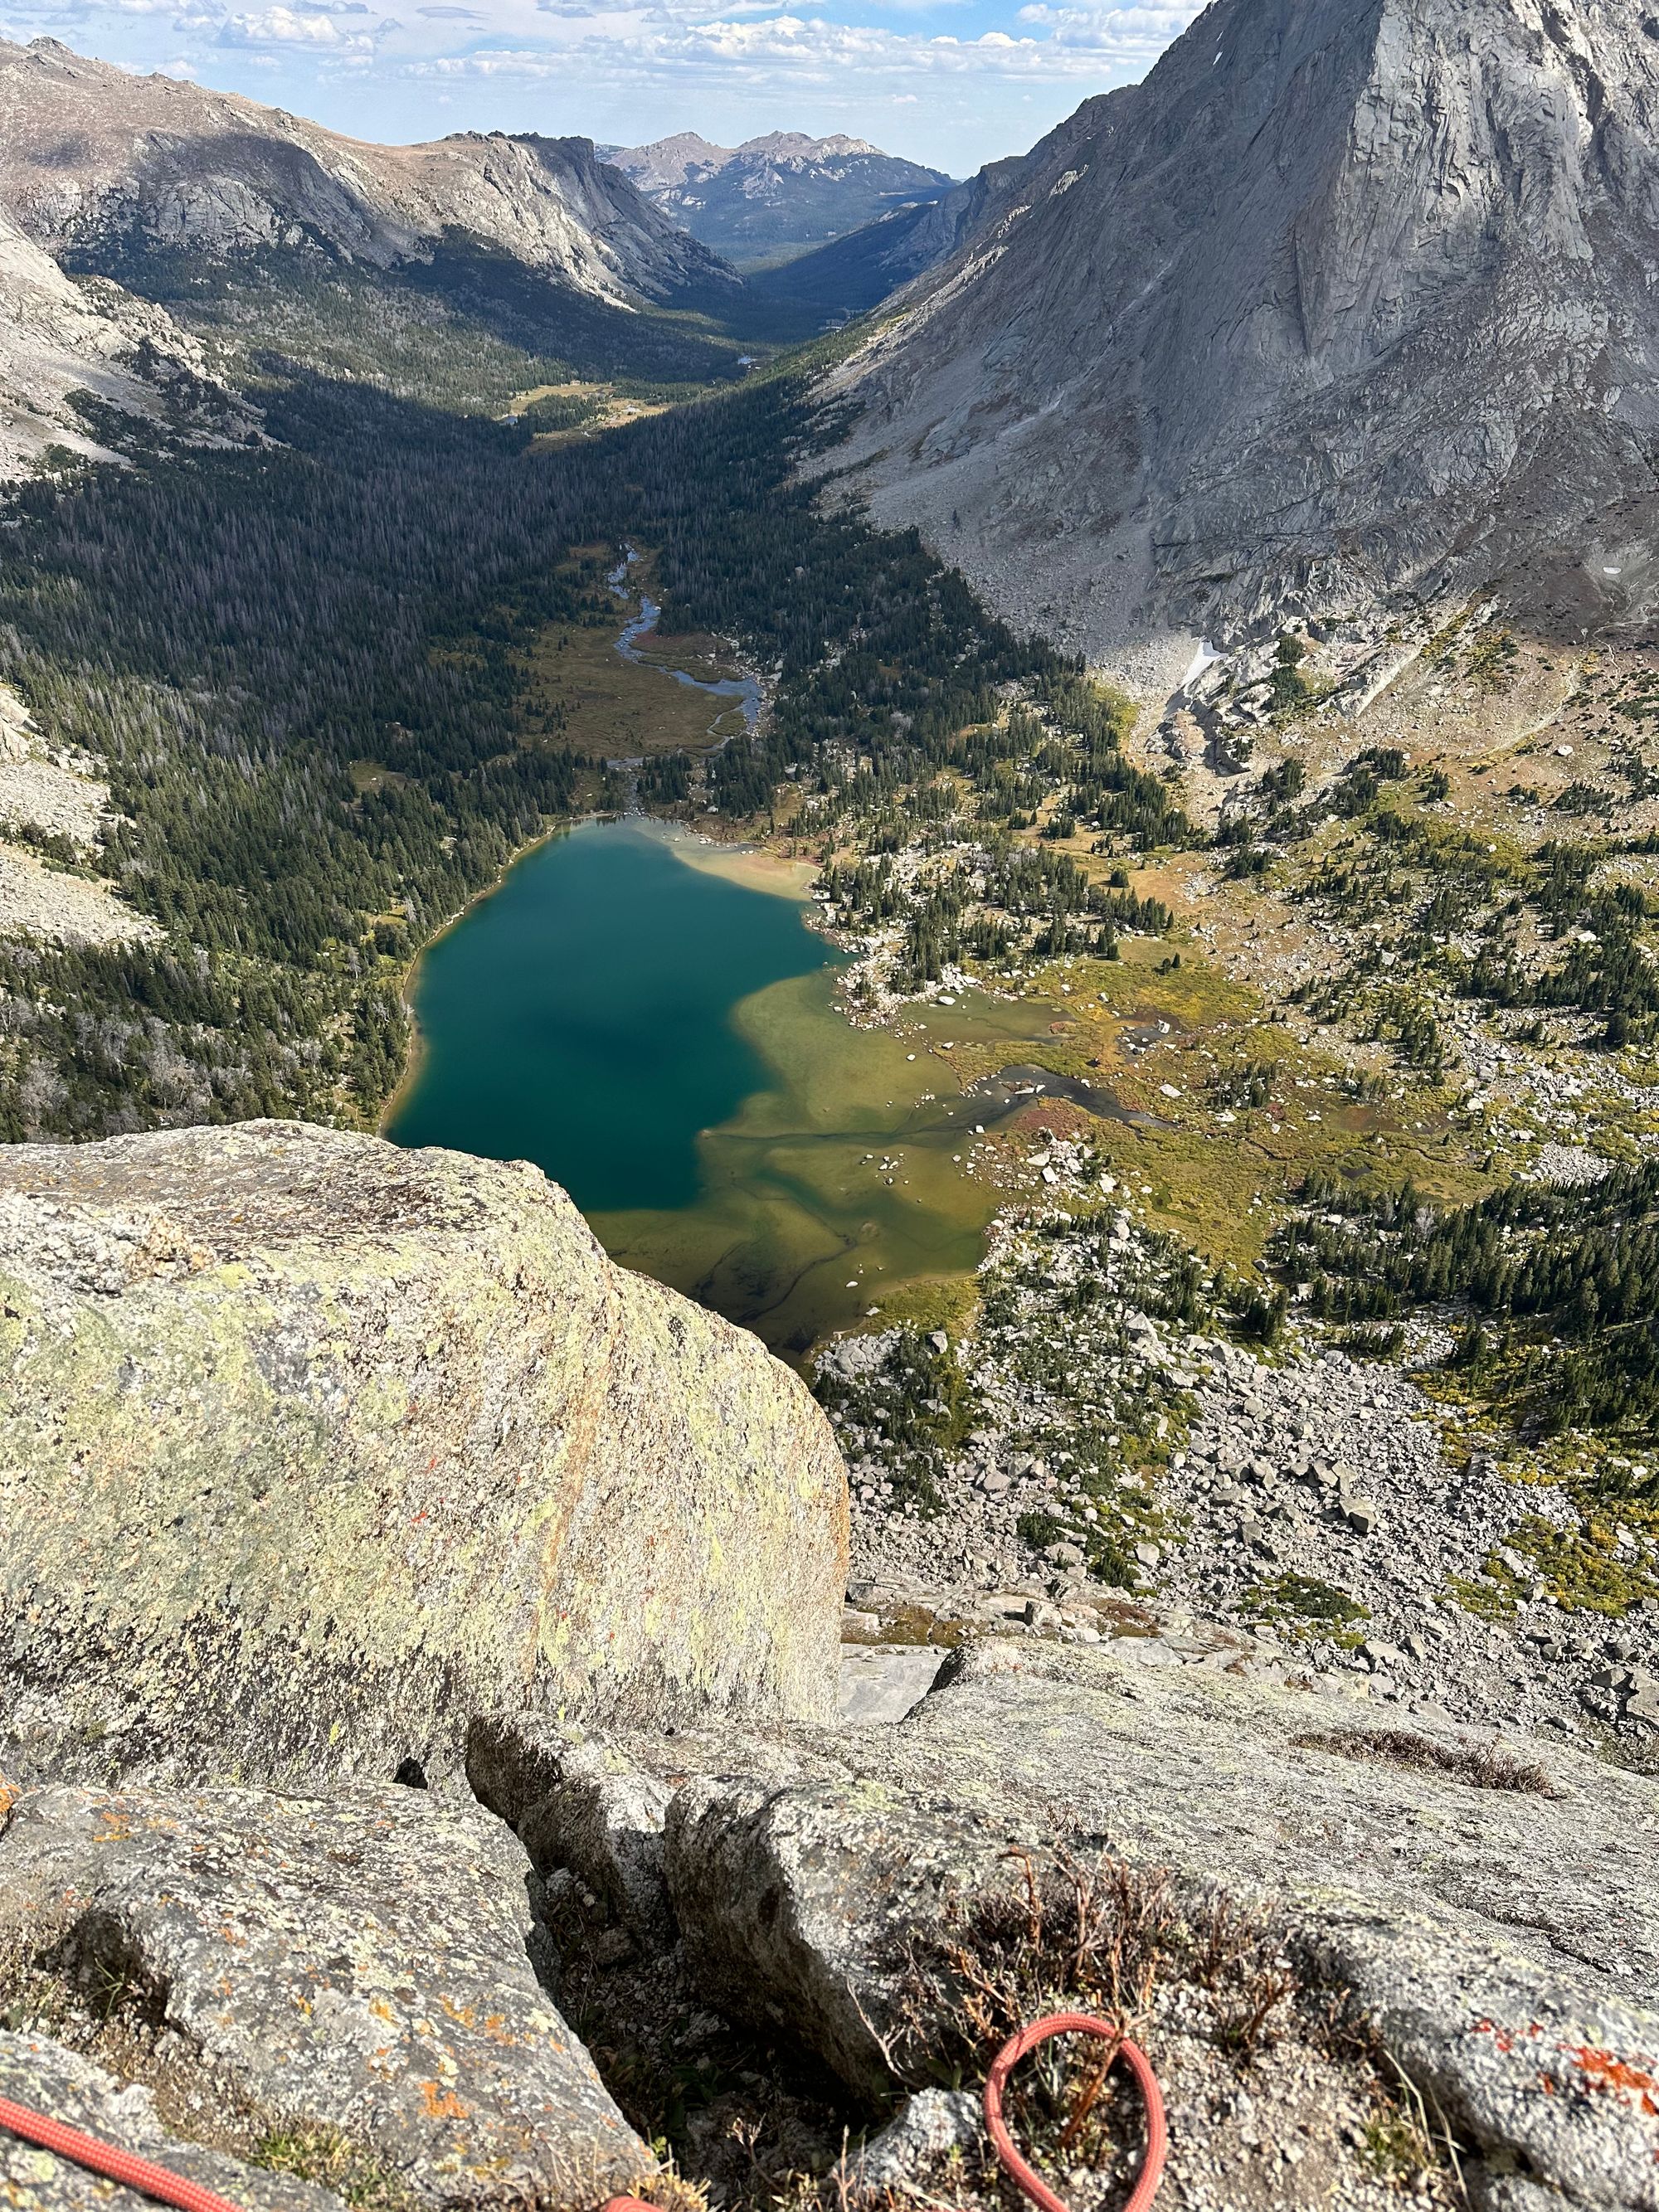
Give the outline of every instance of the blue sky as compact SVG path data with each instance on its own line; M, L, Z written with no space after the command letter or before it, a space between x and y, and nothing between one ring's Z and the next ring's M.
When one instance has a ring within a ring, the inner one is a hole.
M1090 94L1137 79L1199 11L1197 4L1086 7L1046 0L0 0L0 33L19 41L48 33L76 48L140 70L162 70L279 105L366 138L407 141L465 129L530 131L633 143L690 129L724 144L777 129L851 133L963 176L989 159L1024 149Z

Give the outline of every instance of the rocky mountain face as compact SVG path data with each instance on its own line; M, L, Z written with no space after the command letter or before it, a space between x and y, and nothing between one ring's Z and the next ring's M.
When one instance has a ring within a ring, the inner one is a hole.
M91 459L112 450L99 434L100 409L116 441L245 439L257 431L253 416L210 380L198 336L186 329L190 280L204 270L258 270L268 290L305 287L343 270L373 278L446 267L428 281L455 289L459 314L490 317L493 284L510 327L556 344L573 311L639 323L641 307L736 291L734 273L578 140L465 133L433 144L392 148L349 140L278 110L164 76L137 77L43 38L24 47L0 41L0 482L21 473L52 443Z
M851 444L878 519L917 522L1009 615L1097 652L1181 630L1202 634L1475 585L1566 549L1591 576L1650 520L1659 342L1652 289L1659 35L1638 9L1602 0L1216 0L1141 83L1089 101L1024 160L985 173L967 238L833 381L865 410Z
M79 1778L143 1771L183 1779L323 1781L336 1776L454 1775L470 1716L500 1702L665 1718L711 1705L816 1716L830 1692L848 1536L844 1474L826 1421L801 1384L752 1338L608 1260L566 1198L538 1173L285 1123L250 1123L63 1147L9 1146L0 1162L0 1517L7 1534L0 1564L0 1768Z
M951 185L945 173L884 153L865 140L836 135L817 140L799 133L774 132L726 149L689 132L635 148L607 149L607 157L655 204L699 239L738 264L764 260L856 230L891 211L896 204L934 200Z
M250 433L252 420L207 379L200 346L160 307L109 283L77 284L0 208L0 483L16 476L53 446L85 459L108 458L86 407L69 404L71 392L156 429L183 422L210 439L239 438Z
M657 299L723 277L719 262L597 159L591 141L465 133L430 144L394 148L347 139L276 109L160 76L139 78L41 39L25 47L0 45L0 202L26 235L52 255L93 266L104 252L185 252L217 258L272 248L382 267L426 256L448 233L459 232L581 294L617 302Z

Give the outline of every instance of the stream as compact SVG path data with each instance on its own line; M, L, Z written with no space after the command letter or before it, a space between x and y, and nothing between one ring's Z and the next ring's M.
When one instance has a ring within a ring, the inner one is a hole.
M710 680L698 678L687 671L667 666L641 651L640 640L654 634L660 615L660 606L642 592L639 594L640 613L625 622L615 642L615 651L630 664L652 667L680 684L718 699L740 701L744 728L751 732L758 724L763 705L763 693L759 680L751 677ZM641 558L630 546L607 580L613 593L625 604L631 596L628 586L629 571Z

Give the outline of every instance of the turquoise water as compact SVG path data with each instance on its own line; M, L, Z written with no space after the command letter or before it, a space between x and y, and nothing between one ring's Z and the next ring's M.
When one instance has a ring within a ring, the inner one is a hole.
M803 925L800 905L685 864L659 831L635 820L585 823L532 851L420 961L412 997L423 1048L414 1074L393 1106L385 1132L401 1145L441 1145L492 1158L532 1159L563 1186L586 1213L690 1207L703 1186L698 1137L725 1121L772 1079L763 1059L732 1022L735 1007L767 987L832 965L841 956Z
M534 1161L569 1192L612 1255L751 1328L787 1355L852 1323L909 1285L970 1274L997 1197L994 1183L968 1170L975 1130L1018 1113L1042 1070L1027 1067L1055 1011L1048 1002L990 1002L976 994L908 1017L901 1030L854 1028L838 1006L835 987L843 956L805 926L797 873L735 858L683 830L635 818L584 825L529 854L422 957L412 987L422 1050L385 1127L396 1141ZM968 1055L1010 1078L963 1088L958 1064Z

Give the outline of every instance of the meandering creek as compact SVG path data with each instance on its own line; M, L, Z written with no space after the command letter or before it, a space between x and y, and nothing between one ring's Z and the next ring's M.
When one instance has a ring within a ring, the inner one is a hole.
M714 698L738 702L745 730L753 731L758 723L763 704L763 690L757 679L750 676L712 680L698 678L687 671L664 665L659 659L649 659L641 651L639 641L655 633L661 609L648 595L640 592L638 613L625 622L614 645L619 656L635 665L653 667L675 683ZM613 593L626 604L629 598L629 573L639 558L631 547L608 580Z
M778 1348L799 1350L904 1282L971 1271L996 1194L964 1167L975 1126L993 1127L1054 1083L1030 1059L1054 1007L968 995L947 1010L925 1009L904 1036L849 1025L834 1001L841 954L805 922L810 868L718 845L680 827L632 816L586 823L533 848L421 957L410 987L420 1048L384 1126L395 1140L534 1161L567 1188L613 1255L751 1327ZM947 1043L1001 1071L966 1091L938 1048Z

